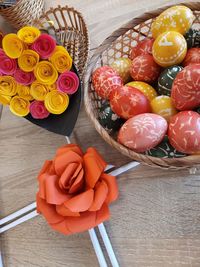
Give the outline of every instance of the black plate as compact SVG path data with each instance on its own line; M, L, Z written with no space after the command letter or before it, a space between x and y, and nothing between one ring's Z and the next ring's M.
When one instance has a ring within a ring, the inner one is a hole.
M65 112L59 115L50 114L46 119L34 119L31 115L31 114L27 115L25 118L34 124L35 124L51 132L53 132L61 135L68 136L72 133L73 130L78 117L81 101L81 81L75 66L73 64L71 71L75 72L77 75L79 79L79 87L76 93L71 96L70 99L69 105Z

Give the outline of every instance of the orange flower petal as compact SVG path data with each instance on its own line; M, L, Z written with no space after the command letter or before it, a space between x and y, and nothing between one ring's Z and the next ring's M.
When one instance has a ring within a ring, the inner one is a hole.
M46 199L47 203L52 204L59 205L66 201L67 199L68 201L71 197L61 190L58 185L58 176L56 175L50 175L46 174L45 181L45 187Z
M96 225L95 226L105 221L110 219L110 212L108 206L105 204L103 204L102 208L98 211L96 213L96 223L95 221Z
M80 232L85 231L94 227L95 225L96 216L96 212L92 212L86 211L87 212L83 212L80 217L68 217L66 220L67 227L71 232L76 233Z
M41 170L40 171L38 175L38 179L40 176L41 175L46 172L48 172L48 171L50 168L52 164L52 161L46 160L43 165Z
M49 225L55 230L63 234L68 235L72 234L71 230L70 232L69 230L66 223L66 220L63 221L58 223L52 224Z
M45 199L46 199L46 195L45 184L45 180L47 175L48 174L44 173L42 174L38 177L39 185L39 189L38 193L40 198Z
M70 180L72 177L74 173L79 165L78 163L70 163L66 168L62 174L59 180L59 184L60 188L64 189L68 189Z
M84 172L82 168L81 168L79 172L76 176L76 178L72 185L71 186L69 192L71 194L78 192L83 186L84 184ZM75 174L74 175L75 177Z
M64 202L64 205L73 212L83 212L89 209L93 201L94 194L94 190L92 189L90 189Z
M57 205L56 208L57 213L63 216L70 216L75 217L80 216L80 213L78 212L73 212L69 210L69 209L64 206L64 204L60 205Z
M91 147L88 148L86 153L94 155L97 159L98 162L103 166L104 166L104 170L105 168L107 165L107 164L104 160L100 154L95 148Z
M37 207L37 211L38 213L42 213L45 218L46 219L48 223L58 223L64 220L64 217L58 214L56 211L55 205L51 205L47 203L46 202L46 201L40 198L38 194L37 193L36 199Z
M67 144L69 145L65 145L59 148L56 152L56 156L60 155L69 151L72 151L80 155L81 157L83 154L83 153L81 149L78 145L74 144Z
M95 185L98 180L99 179L107 164L106 163L101 157L99 153L93 148L89 148L83 158L84 162L85 177L87 185L91 188L94 188Z
M109 204L117 199L119 194L118 189L117 183L116 181L116 177L109 175L105 173L104 172L101 176L102 180L104 180L106 183L108 187L108 193L106 201L107 204Z
M57 156L55 157L54 164L56 173L60 176L64 171L67 165L71 163L77 162L78 163L82 162L82 160L81 156L80 156L76 153L72 151L69 151L65 153Z
M94 193L94 200L90 208L89 207L89 211L96 211L100 209L105 201L106 198L108 193L108 188L107 184L103 181L99 183L95 186Z

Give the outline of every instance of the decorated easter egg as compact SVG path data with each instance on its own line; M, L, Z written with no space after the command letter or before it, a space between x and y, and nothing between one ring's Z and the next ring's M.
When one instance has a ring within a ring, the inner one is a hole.
M131 86L136 88L140 90L149 100L150 101L154 99L157 95L157 93L155 89L150 85L144 82L137 81L133 81L128 83L127 82L126 86Z
M159 96L158 96L151 101L151 106L152 112L161 116L167 120L168 122L170 118L177 113L177 110L176 110L172 101L171 97L163 95Z
M183 62L183 66L186 66L192 64L200 64L200 48L190 48L187 52L186 56Z
M191 26L195 18L192 11L187 7L185 6L174 6L167 9L159 15L153 23L152 22L151 31L154 38L156 38L157 37L164 32L169 31L175 31L180 33L184 35L189 29Z
M152 55L146 54L147 55L142 55L135 58L132 62L131 68L130 69L130 73L132 78L137 81L143 81L149 83L154 82L158 77L160 73L160 68L156 63L154 60Z
M116 89L119 86L123 84L123 82L121 78L118 74L117 71L112 68L108 66L102 66L104 67L100 67L93 72L92 77L92 83L94 88L96 92L100 97L104 99L108 99L111 92L112 91Z
M191 28L185 35L185 40L186 38L188 48L195 47L200 47L200 30L196 30Z
M177 110L189 110L194 109L200 106L200 79L199 81L200 73L200 64L193 64L186 67L180 72L177 75L173 83L171 94L172 99Z
M182 62L186 54L187 50L187 44L185 38L180 33L173 31L168 31L159 35L154 42L152 50L154 61L155 59L156 63L163 67L168 67L174 65L176 65Z
M136 152L143 152L150 149L154 147L160 143L164 137L166 133L168 125L166 120L162 117L156 114L146 113L144 114L140 114L126 121L121 128L118 135L118 142L131 149L135 151Z
M99 111L99 117L98 119L101 125L109 132L113 131L117 131L121 126L123 124L124 120L119 117L118 115L113 112L108 102L105 102L101 107Z
M110 105L113 111L114 112L119 116L124 119L128 119L138 114L149 112L150 112L150 105L149 101L145 95L142 92L135 88L128 86L120 86L122 87L118 87L115 91L111 92L110 97Z
M171 90L173 82L176 76L183 68L184 67L178 66L172 66L167 68L160 74L160 75L158 79L158 93L161 95L165 95L170 96L171 94Z
M122 79L124 83L126 83L131 79L130 72L131 60L128 58L119 58L115 60L111 65L112 68L116 70L119 75Z
M182 111L177 114L171 118L169 126L168 133L169 140L172 146L177 150L183 153L189 154L193 154L200 153L200 116L197 112L191 111Z
M144 40L140 41L139 41L137 45L131 49L130 55L130 59L132 60L138 56L146 54L152 54L152 48L154 40L154 39L145 38Z
M145 152L145 154L150 156L162 158L178 158L186 156L187 155L178 151L170 144L167 136L165 136L162 142L155 147Z

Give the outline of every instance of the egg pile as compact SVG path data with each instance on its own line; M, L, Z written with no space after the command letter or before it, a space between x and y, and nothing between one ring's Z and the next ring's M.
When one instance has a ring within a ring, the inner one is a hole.
M151 27L152 38L146 38L141 41L134 47L132 47L128 58L118 58L109 66L104 66L97 69L93 72L92 79L93 88L96 92L104 101L99 113L99 121L102 126L111 133L117 133L117 141L121 144L138 153L143 153L157 157L180 157L190 154L200 154L200 30L193 29L193 23L195 18L192 11L188 8L180 5L168 8L155 19Z

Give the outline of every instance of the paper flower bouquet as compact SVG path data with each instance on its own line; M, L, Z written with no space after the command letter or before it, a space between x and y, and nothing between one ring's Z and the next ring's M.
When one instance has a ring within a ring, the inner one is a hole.
M44 120L52 114L59 115L65 112L69 104L71 95L75 94L79 88L80 82L77 73L73 67L72 58L64 47L57 44L56 40L50 35L46 33L43 33L36 27L27 26L20 29L16 34L12 33L5 35L2 41L2 49L0 49L0 102L4 105L9 105L10 111L14 114L18 116L24 117L28 115L29 119Z

